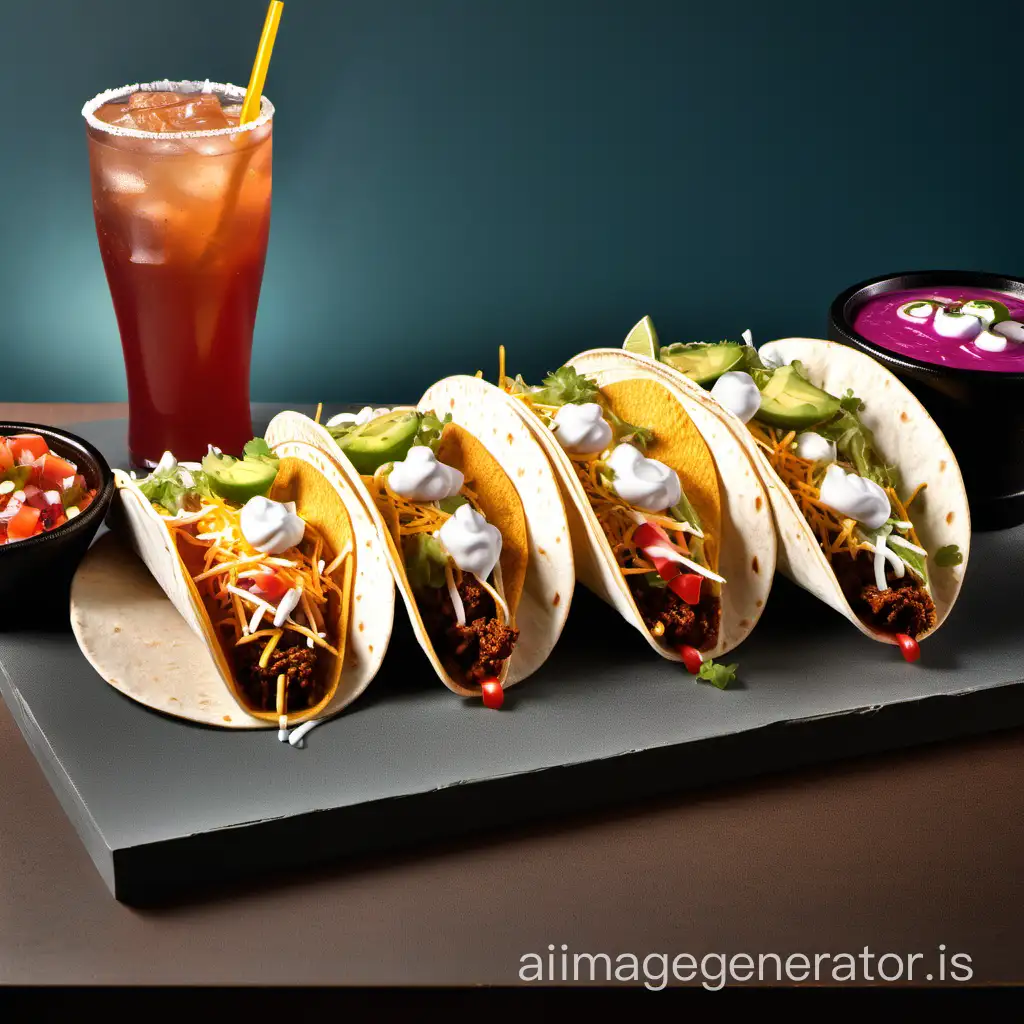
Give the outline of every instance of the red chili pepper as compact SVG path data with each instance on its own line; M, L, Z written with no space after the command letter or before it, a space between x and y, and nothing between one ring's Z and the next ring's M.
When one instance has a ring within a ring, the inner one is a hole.
M904 658L909 664L918 661L920 657L920 648L918 642L912 637L906 634L897 634L896 637L902 654Z
M497 678L489 678L481 682L481 690L483 703L485 707L492 709L500 709L504 702L504 692L500 682Z
M689 573L680 573L668 582L669 589L673 591L681 600L690 605L697 605L700 600L702 578L699 574Z
M703 662L703 658L699 650L689 645L681 645L677 647L677 651L682 658L687 671L691 674L696 675L700 669Z

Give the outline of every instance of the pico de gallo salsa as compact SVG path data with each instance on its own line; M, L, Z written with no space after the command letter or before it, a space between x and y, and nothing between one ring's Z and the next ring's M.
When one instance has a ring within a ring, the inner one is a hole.
M84 511L96 496L96 488L90 488L76 465L53 452L44 437L37 434L26 433L0 437L0 545L27 539L61 526Z

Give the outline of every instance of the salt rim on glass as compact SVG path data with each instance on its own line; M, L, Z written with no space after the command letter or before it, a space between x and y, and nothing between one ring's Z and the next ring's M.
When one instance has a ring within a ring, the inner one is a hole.
M244 101L246 89L229 83L215 83L207 79L203 82L163 80L148 83L128 85L107 90L88 101L82 108L82 114L89 125L97 130L120 137L144 139L179 140L228 136L256 130L266 124L274 116L275 108L266 96L262 96L260 116L247 124L204 131L172 132L153 132L113 125L95 117L95 111L105 104L126 98L138 91L198 93L216 93L230 100Z

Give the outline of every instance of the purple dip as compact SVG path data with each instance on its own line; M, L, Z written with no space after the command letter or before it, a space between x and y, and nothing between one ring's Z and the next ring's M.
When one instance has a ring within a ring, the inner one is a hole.
M1024 344L1010 342L1003 352L983 351L972 342L940 336L933 328L933 318L919 324L899 317L896 310L908 302L932 300L947 306L972 300L995 300L1006 306L1011 318L1024 323L1024 297L980 288L933 288L921 288L888 292L870 299L858 310L853 325L856 332L875 345L920 361L954 368L991 370L1007 372L1024 372Z

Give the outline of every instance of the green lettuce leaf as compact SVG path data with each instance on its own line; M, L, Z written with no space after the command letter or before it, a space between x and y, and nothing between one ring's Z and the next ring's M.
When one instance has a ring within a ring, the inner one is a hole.
M172 516L182 510L191 511L198 509L201 497L212 497L212 491L206 474L200 470L184 470L177 465L172 469L155 472L138 482L139 489L152 503L160 505ZM187 472L191 484L187 484L182 474Z
M453 514L461 506L468 504L468 500L460 494L442 499L438 502L440 510L449 514Z
M963 555L957 544L952 544L941 547L937 550L934 556L935 564L940 567L951 567L959 565L963 563Z
M445 414L443 418L438 418L433 411L421 414L419 427L413 445L424 445L429 447L436 453L437 449L444 426L450 422L452 418L450 413Z
M428 587L436 589L446 586L445 569L449 561L438 540L429 534L413 534L403 539L403 552L406 571L410 584L414 590Z
M274 461L278 461L278 457L274 455L265 439L263 438L254 438L246 443L243 450L244 457L251 458L273 459Z
M717 664L711 659L707 659L702 663L697 675L697 679L707 682L719 689L726 689L736 678L737 663L725 665Z
M531 390L531 396L540 403L555 406L570 404L582 404L601 401L600 391L596 383L584 375L579 374L573 367L563 366L545 377L540 388Z

